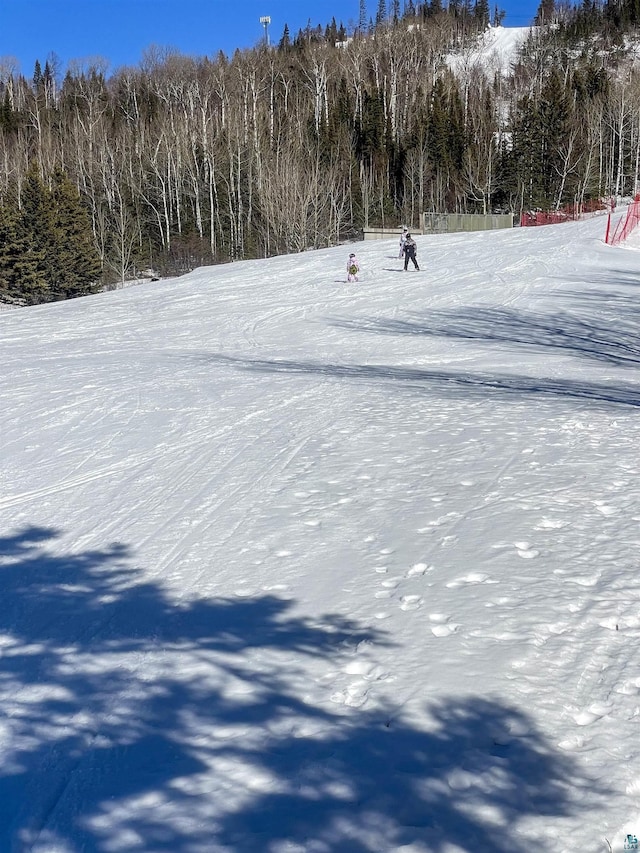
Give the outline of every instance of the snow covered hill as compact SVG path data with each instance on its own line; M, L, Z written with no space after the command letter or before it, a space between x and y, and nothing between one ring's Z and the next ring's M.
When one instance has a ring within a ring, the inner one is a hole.
M596 220L553 227L417 238L422 272L402 272L394 241L358 245L362 280L347 286L344 248L196 270L190 276L68 302L5 312L0 317L1 395L1 746L0 849L17 853L161 853L454 853L620 851L640 834L640 707L638 546L640 542L640 254L603 245L604 221Z
M447 56L447 63L458 76L467 77L474 74L483 73L491 80L497 75L506 77L511 74L520 49L536 28L530 27L489 27L481 36L478 44Z

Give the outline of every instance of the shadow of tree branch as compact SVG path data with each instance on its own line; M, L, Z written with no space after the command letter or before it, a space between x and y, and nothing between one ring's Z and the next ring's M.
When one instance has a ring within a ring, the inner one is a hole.
M202 360L248 371L281 374L304 374L372 383L377 382L393 383L414 393L422 393L431 396L437 393L477 399L484 398L490 393L506 396L547 396L565 400L586 401L598 405L620 405L634 407L640 406L640 385L620 382L607 384L566 379L556 379L508 374L493 374L430 370L408 367L397 367L390 365L373 365L343 364L306 361L255 359L249 359L213 354L188 355L188 358Z
M582 318L565 312L550 314L520 311L499 307L468 306L451 311L431 312L427 314L410 314L405 318L362 318L355 320L334 320L333 325L353 331L365 331L391 335L410 335L446 337L495 343L513 344L533 350L560 350L570 354L606 362L618 366L636 366L640 361L639 331L640 327L638 310L619 312L607 320L603 315L598 320Z
M527 816L560 817L580 810L571 788L588 781L574 759L555 752L525 713L493 699L476 697L428 703L430 726L424 730L389 708L347 708L307 699L303 688L311 660L333 666L365 640L375 648L392 641L383 633L336 614L309 618L294 614L294 603L265 594L249 599L173 600L168 592L129 564L133 555L123 544L77 554L56 554L51 547L57 531L27 528L0 539L1 698L0 849L19 853L142 851L175 853L291 850L372 853L413 844L415 850L440 851L457 842L465 848L506 853L518 848L517 822Z

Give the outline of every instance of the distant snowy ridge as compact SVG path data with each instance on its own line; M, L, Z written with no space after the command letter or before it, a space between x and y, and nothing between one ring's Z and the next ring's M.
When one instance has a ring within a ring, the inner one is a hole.
M446 63L456 75L461 76L480 69L488 76L500 75L505 76L511 73L513 66L517 59L519 50L535 28L529 27L519 27L509 28L500 26L498 27L489 27L481 36L477 44L465 49L447 55Z

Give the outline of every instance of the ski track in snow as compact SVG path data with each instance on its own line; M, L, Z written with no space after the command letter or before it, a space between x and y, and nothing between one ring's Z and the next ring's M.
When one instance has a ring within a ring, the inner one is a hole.
M640 637L640 581L637 576L640 465L637 409L598 398L598 388L638 386L626 366L601 359L610 342L600 329L587 353L554 344L571 311L597 329L604 311L614 317L636 275L637 253L601 245L602 220L555 228L419 239L422 273L395 275L392 242L360 246L361 282L351 288L334 280L344 265L343 248L200 270L180 280L2 315L5 408L0 416L3 470L1 506L5 538L31 526L59 532L23 550L37 558L4 593L8 604L0 642L6 666L0 738L8 774L17 773L0 849L41 853L73 853L77 850L284 851L543 851L620 849L625 832L638 831L640 677L633 652ZM503 719L490 713L462 736L452 721L460 755L452 745L446 762L440 707L467 702L465 714L489 701L506 710ZM561 784L565 806L536 806L535 767L551 755L578 773ZM51 598L82 596L90 610L59 625L54 611L37 606L41 589ZM129 756L162 729L172 750L168 769ZM509 319L519 312L547 318L547 338L534 345ZM431 744L433 773L405 753L400 732ZM92 568L92 559L112 548L114 583ZM41 560L61 573L27 585ZM388 779L376 762L376 749L398 765ZM254 810L264 801L279 820L275 828ZM512 760L523 779L501 789ZM219 620L183 615L217 606ZM20 547L4 557L7 570L21 563ZM278 642L290 619L298 626L289 642ZM316 821L309 802L326 802L326 813ZM485 308L513 312L483 320ZM287 815L304 803L301 825ZM237 626L220 614L248 614ZM512 376L512 386L481 378Z

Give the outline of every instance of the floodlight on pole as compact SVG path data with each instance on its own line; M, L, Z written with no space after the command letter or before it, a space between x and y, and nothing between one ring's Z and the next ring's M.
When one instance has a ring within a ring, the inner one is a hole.
M261 16L260 19L260 23L263 25L265 33L265 45L269 47L269 40L268 27L271 22L270 16Z

